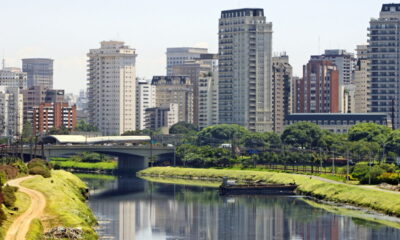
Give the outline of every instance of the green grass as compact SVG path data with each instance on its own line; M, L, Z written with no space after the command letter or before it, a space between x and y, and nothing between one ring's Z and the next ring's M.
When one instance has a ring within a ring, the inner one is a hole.
M139 175L180 178L216 180L220 180L225 176L231 179L235 179L239 181L256 181L260 180L264 182L288 184L294 182L298 185L298 189L301 193L321 199L355 205L357 206L370 208L390 215L400 216L400 195L395 193L384 192L372 189L367 189L359 187L353 185L329 183L306 176L294 174L270 172L266 172L243 170L228 170L206 169L181 168L165 167L155 167L146 169L140 172Z
M82 179L88 179L103 180L107 180L112 181L116 179L116 177L112 175L95 174L78 173L73 174L75 175Z
M28 240L43 240L44 238L44 229L42 224L40 220L38 219L34 219L31 224L28 232L25 239Z
M85 234L84 239L97 239L97 235L94 230L93 227L97 222L92 212L86 203L86 201L82 193L86 187L85 183L81 181L78 177L68 172L60 170L52 171L52 178L44 178L41 176L36 176L23 182L22 185L29 188L42 192L45 196L47 200L47 204L45 210L45 217L43 223L43 225L46 230L57 226L74 227L81 227Z
M15 211L14 211L7 209L3 206L2 207L7 216L7 220L4 222L0 228L0 239L4 239L5 235L6 232L16 218L23 213L28 209L31 203L31 199L30 198L27 194L20 192L16 192L16 198L15 207L19 210Z
M117 163L115 162L102 162L92 163L86 162L66 161L51 161L55 168L72 168L79 169L98 170L113 170L117 168Z
M220 182L212 181L188 180L190 179L179 179L165 178L155 177L141 176L142 179L152 182L181 185L190 186L210 187L216 188L220 186Z

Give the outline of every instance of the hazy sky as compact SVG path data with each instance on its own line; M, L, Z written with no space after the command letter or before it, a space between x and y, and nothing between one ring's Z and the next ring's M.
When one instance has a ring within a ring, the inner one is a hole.
M98 48L101 40L121 40L137 50L137 76L150 78L154 75L165 75L165 52L167 47L179 47L183 46L208 47L210 52L217 52L218 19L222 10L252 7L263 8L268 21L273 22L273 52L287 51L296 75L301 75L302 65L306 63L311 55L322 53L324 49L339 48L354 51L357 44L367 43L367 28L371 17L378 17L381 5L388 1L376 0L247 0L205 0L201 1L179 0L52 0L0 0L0 54L6 58L6 65L21 67L21 58L34 57L54 58L54 73L55 87L76 93L81 89L86 88L86 54L90 48Z

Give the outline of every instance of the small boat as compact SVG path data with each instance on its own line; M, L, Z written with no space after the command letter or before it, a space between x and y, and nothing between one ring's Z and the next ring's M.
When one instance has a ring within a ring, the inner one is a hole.
M220 195L229 195L252 194L259 194L280 195L292 195L297 187L296 183L288 184L247 184L237 185L230 181L224 178L223 182L219 188Z

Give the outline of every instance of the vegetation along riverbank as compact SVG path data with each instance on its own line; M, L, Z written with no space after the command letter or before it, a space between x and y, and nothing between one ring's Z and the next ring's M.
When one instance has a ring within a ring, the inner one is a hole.
M361 186L352 185L325 180L314 176L310 176L294 174L261 171L241 170L231 170L205 169L162 167L156 167L143 170L138 173L139 176L167 177L172 178L200 179L205 180L216 180L220 181L224 176L239 181L259 181L273 183L289 184L295 182L298 186L298 191L303 194L315 197L316 198L334 202L338 202L368 208L390 215L400 217L400 194L395 192L381 191L377 189L365 188Z
M67 158L62 157L52 158L50 162L52 163L55 169L64 169L72 172L93 173L112 174L117 167L117 161L109 156L96 153L86 152Z

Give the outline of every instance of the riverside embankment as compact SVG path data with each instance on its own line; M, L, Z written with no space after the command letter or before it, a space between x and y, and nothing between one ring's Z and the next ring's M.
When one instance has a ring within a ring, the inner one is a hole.
M300 193L324 200L329 201L348 204L360 207L369 208L388 215L400 217L400 194L393 192L381 191L377 189L372 189L361 186L338 183L328 180L326 181L317 177L292 174L260 171L242 170L230 170L181 168L165 167L156 167L143 170L138 173L139 176L147 176L173 178L179 178L203 180L216 180L220 181L224 176L239 181L259 181L273 183L289 184L295 182L298 186L298 190Z
M94 229L94 227L97 223L93 214L86 202L85 194L87 187L78 177L68 172L60 170L53 170L50 178L44 178L41 176L35 176L19 183L22 186L26 189L30 189L43 194L44 199L38 201L31 201L31 204L43 205L43 201L45 201L45 207L43 212L32 223L26 236L26 239L42 239L39 237L43 237L44 233L55 227L81 228L83 232L83 239L99 239ZM35 209L39 206L31 206L30 209Z

